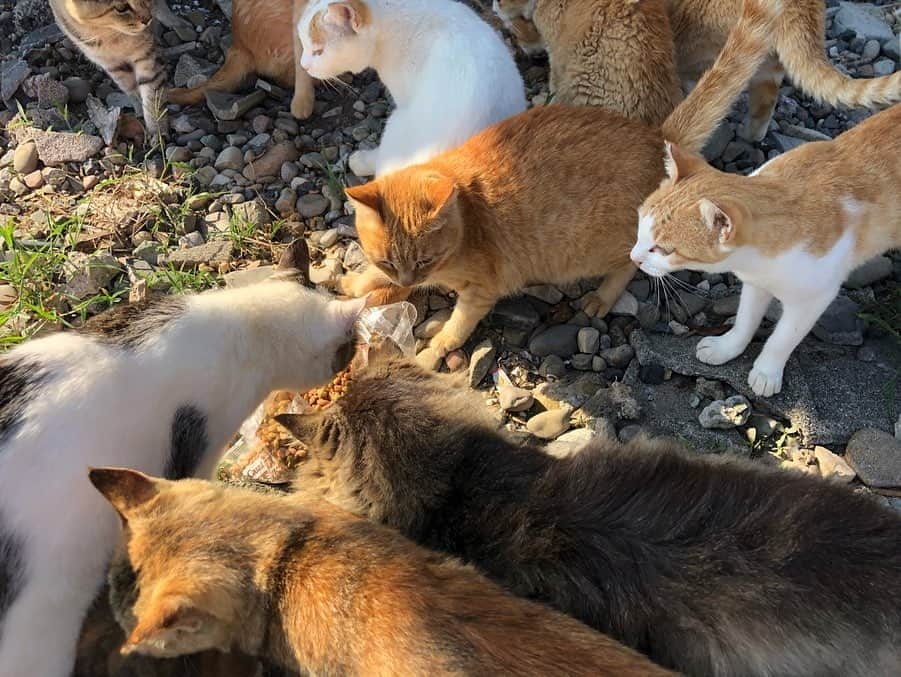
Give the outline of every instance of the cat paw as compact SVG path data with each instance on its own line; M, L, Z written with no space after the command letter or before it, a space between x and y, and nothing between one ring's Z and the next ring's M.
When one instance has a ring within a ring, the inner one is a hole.
M452 333L442 330L431 339L428 347L439 357L443 358L449 353L463 345L467 337L460 338Z
M314 107L315 99L313 95L306 93L295 93L291 101L290 107L290 111L293 117L303 120L308 118L312 115Z
M375 173L375 151L371 150L359 150L352 153L348 159L348 165L352 173L358 177L373 176Z
M748 383L755 394L762 397L769 397L782 391L782 386L784 365L777 365L768 364L758 359L749 374Z
M699 361L706 364L716 366L724 364L734 359L743 351L744 347L736 344L727 334L719 337L707 337L702 339L698 344L696 348L696 356Z
M606 316L613 304L606 300L599 294L595 291L584 294L581 298L580 301L582 311L590 317L602 317Z
M746 141L756 143L762 141L768 132L770 119L762 120L755 120L748 118L740 125L737 131L739 136Z

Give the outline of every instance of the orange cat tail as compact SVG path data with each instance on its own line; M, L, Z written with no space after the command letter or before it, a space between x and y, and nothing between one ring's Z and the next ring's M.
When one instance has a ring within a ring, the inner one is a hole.
M664 138L675 143L690 152L699 153L731 108L735 100L772 50L772 31L782 12L784 0L744 0L740 19L731 31L726 43L712 67L706 71L696 87L664 122L661 128Z
M855 79L840 72L827 60L823 46L824 28L819 20L819 16L800 16L801 12L786 14L785 23L776 40L776 46L779 57L792 80L807 95L832 105L871 107L901 102L901 71L882 77ZM811 39L817 35L821 36L820 40Z

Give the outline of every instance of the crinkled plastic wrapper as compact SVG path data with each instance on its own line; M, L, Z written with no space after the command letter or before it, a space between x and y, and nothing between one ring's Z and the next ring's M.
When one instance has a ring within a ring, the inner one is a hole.
M273 419L276 415L286 413L303 414L325 409L342 396L352 386L353 372L367 365L369 345L388 337L408 356L415 354L415 341L413 330L416 320L416 309L411 303L402 303L364 309L357 322L358 346L356 354L349 367L341 372L327 385L302 393L287 391L274 391L242 425L238 439L224 456L218 470L219 479L248 480L271 484L283 484L289 482L294 468L306 455L306 447Z

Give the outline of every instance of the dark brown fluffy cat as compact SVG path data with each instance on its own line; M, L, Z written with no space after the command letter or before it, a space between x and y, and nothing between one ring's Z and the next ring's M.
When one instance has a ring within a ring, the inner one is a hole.
M479 397L468 390L460 377L437 375L385 351L370 357L370 367L357 373L346 395L321 414L284 416L280 419L311 450L298 470L297 489L322 495L345 509L396 528L420 543L461 556L519 595L546 602L647 653L655 661L690 675L844 677L901 674L901 518L868 498L827 482L741 462L688 455L671 442L638 440L626 445L601 438L568 459L555 459L534 446L519 446L498 432Z

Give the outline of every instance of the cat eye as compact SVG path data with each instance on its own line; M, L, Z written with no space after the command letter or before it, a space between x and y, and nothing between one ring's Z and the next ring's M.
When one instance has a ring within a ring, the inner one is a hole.
M651 247L650 252L658 254L665 257L670 255L674 250L669 250L662 247L658 245L654 245L656 246Z
M435 262L435 257L431 257L418 261L416 265L417 268L422 268L426 267L430 265Z
M130 7L127 5L118 5L114 8L117 13L122 14L128 13L130 11Z
M312 50L312 56L315 57L321 56L323 54L323 50L321 47L320 49L316 49Z
M392 270L395 270L395 266L391 261L385 260L380 260L378 263L379 266L385 268Z

